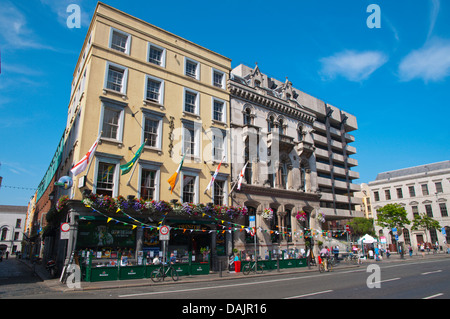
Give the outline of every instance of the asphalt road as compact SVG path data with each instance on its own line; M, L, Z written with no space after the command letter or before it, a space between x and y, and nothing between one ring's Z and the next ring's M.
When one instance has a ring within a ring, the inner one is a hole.
M406 263L384 264L375 264L379 271L378 273L364 265L358 268L341 270L337 267L331 273L308 273L284 275L270 277L244 278L230 282L213 282L197 284L126 289L114 293L111 297L120 298L133 298L166 299L170 298L183 299L308 299L318 298L329 299L402 299L450 298L450 259L419 261Z
M238 302L250 302L257 307L271 300L288 299L292 300L313 299L450 299L450 258L424 260L417 259L413 261L375 264L375 272L366 264L356 268L336 267L333 272L327 273L312 272L258 277L252 276L230 280L188 283L179 282L175 284L165 285L155 285L139 287L85 291L77 291L67 290L63 292L45 288L45 284L36 280L29 270L23 269L8 270L5 264L0 265L0 298L91 299L118 299L122 300L139 299L150 299L155 300L148 306L158 304L167 305L167 300L177 299L175 312L202 310L196 307L220 299L223 313L228 308L234 310ZM19 276L20 271L28 276L24 278ZM216 314L221 311L216 308ZM207 312L207 307L202 309Z

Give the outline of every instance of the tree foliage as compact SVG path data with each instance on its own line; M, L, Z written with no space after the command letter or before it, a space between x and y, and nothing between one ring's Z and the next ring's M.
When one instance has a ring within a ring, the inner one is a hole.
M415 215L413 222L413 224L411 228L413 230L424 229L428 230L435 229L441 230L441 227L438 221L437 221L425 214Z
M407 213L404 207L398 204L394 203L395 204L388 204L377 210L377 225L381 227L391 229L395 227L398 228L403 228L412 222L407 218Z
M372 236L375 236L375 232L373 223L373 219L369 218L359 217L354 217L349 223L349 225L351 229L352 234L357 237L362 236L366 234L368 234Z

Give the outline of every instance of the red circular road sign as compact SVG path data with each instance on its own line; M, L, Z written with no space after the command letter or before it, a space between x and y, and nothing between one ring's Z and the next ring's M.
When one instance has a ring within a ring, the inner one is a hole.
M167 226L162 226L160 229L160 233L163 235L167 235L169 232L169 227Z
M67 232L70 230L70 226L69 223L62 223L60 227L61 231L63 232Z

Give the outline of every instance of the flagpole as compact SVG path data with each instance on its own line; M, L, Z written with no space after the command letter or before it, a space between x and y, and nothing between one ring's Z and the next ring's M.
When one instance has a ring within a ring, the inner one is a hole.
M238 184L239 179L238 177L237 183L236 181L232 188L228 196L231 196L232 193L237 184ZM245 167L248 163L250 161L247 161L244 165L243 167Z
M137 167L137 163L134 163L132 173L130 176L130 177L127 183L127 186L130 186L130 182L136 168ZM148 139L145 139L144 144L146 144L147 140ZM137 162L139 159L136 160L136 161ZM142 153L144 150L143 148ZM144 147L145 149L145 146Z
M208 185L204 192L204 194L206 194L210 187L214 185L211 184L215 181L215 175L218 174L218 170L219 170L221 165L225 158L225 156L224 154L221 160L221 161L216 169L216 170L211 178L211 180Z
M88 173L90 169L91 165L93 161L94 160L90 161L88 167L84 176L85 176L86 179L88 174ZM98 140L97 144L100 141L101 136L103 132L104 131L101 131L97 138L97 142ZM92 157L92 160L96 152L96 149Z

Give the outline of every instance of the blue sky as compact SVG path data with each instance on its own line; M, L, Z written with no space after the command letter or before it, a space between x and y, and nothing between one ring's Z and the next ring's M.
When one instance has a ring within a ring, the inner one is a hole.
M368 182L376 178L377 173L450 159L450 131L448 122L450 97L450 2L440 0L324 0L320 1L288 0L279 3L265 0L187 1L134 1L106 0L105 3L230 58L234 67L242 63L252 67L257 62L262 72L280 80L288 77L295 87L356 116L359 128L354 132L357 154L351 156L358 160L359 183ZM26 205L49 165L65 127L72 75L96 4L94 0L26 0L20 1L0 0L0 44L2 67L0 79L0 174L3 178L3 186L0 190L0 205ZM80 5L82 17L81 29L67 27L67 6L72 3ZM366 12L369 4L378 4L381 10L381 29L369 29L365 22L371 13Z

